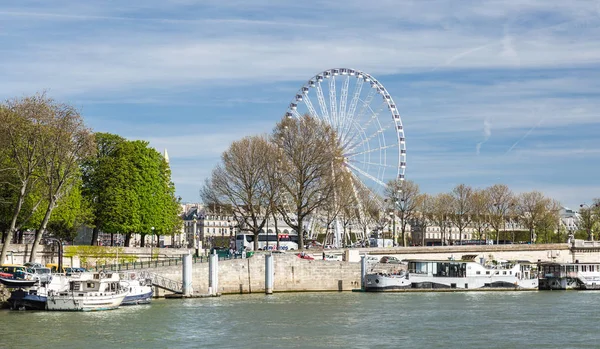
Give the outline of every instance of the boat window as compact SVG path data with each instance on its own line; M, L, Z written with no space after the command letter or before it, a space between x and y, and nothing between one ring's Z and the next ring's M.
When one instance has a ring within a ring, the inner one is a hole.
M486 275L490 275L490 271L486 271Z
M480 271L476 271L476 275L480 275Z
M503 271L503 275L506 275L507 274L506 271Z
M92 282L87 282L86 287L92 289L90 288L94 288L94 283Z

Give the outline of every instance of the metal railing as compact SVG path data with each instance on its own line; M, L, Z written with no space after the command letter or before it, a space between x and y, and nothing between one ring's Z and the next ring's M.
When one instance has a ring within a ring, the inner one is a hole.
M152 272L145 270L137 272L140 279L151 280L152 285L172 292L179 293L183 293L182 287L182 283L162 276Z
M166 258L158 260L143 261L117 264L100 264L96 263L95 267L89 268L89 271L122 271L135 270L182 265L182 257L173 257L171 258ZM193 255L193 263L207 263L209 260L209 256L197 256ZM237 253L231 256L219 256L219 260L239 259L243 257Z

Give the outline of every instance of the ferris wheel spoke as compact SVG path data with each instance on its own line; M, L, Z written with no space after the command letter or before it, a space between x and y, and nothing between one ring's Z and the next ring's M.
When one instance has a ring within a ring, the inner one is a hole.
M361 94L362 88L364 81L362 78L358 78L355 84L354 95L351 101L347 114L349 118L354 119L354 114Z
M365 115L365 113L369 108L370 110L370 105L376 93L376 89L370 89L368 94L361 107L356 119L361 120L363 115Z
M296 118L300 119L301 117L300 113L296 110L298 109L293 109L292 112Z
M372 166L390 168L396 168L396 166L390 164L380 163L366 162L358 160L349 160L350 163L357 163Z
M345 80L343 82L341 91L340 102L339 115L341 126L340 128L343 130L347 127L346 112L348 93L348 91L350 76L346 76Z
M371 153L381 150L389 149L393 148L398 147L398 144L396 143L391 143L391 144L381 147L370 149L368 149L364 151L354 153L350 153L346 155L344 155L348 158L354 157L355 156L359 156L364 154Z
M334 130L338 131L338 123L337 106L336 91L335 80L335 76L332 75L330 79L329 86L330 109L330 112L332 123Z
M392 126L385 126L387 127L380 128L375 132L365 138L364 138L359 142L350 146L347 150L352 150L357 148L361 146L367 142L369 142L376 137L379 136L391 127Z
M316 85L317 95L320 108L322 116L323 116L323 120L330 124L332 123L329 119L329 113L325 100L323 92L320 81L318 81Z
M386 101L385 103L384 101L377 110L378 111L374 112L364 125L365 129L366 128L371 125L374 121L378 121L378 118L381 113L387 105Z
M350 163L346 162L346 165L358 173L366 177L383 186L386 184L377 178L366 172L354 165Z
M319 119L318 115L316 111L308 94L304 95L304 101L308 109L311 116L317 119Z

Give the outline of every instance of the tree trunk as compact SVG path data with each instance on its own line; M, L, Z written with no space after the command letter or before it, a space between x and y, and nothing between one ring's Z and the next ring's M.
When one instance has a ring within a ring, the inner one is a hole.
M131 235L131 233L126 233L125 237L124 246L126 247L130 247Z
M47 224L50 218L55 204L55 200L53 196L50 201L49 205L42 221L39 228L35 234L35 239L32 247L30 256L28 261L31 263L35 262L35 260L40 242L43 235L46 230Z
M297 219L298 243L298 249L300 250L304 250L304 239L302 226L303 220L301 216L299 215L298 214Z
M110 245L111 247L114 246L114 233L110 233Z
M259 235L260 231L254 231L253 234L254 237L253 242L253 247L254 251L258 251Z
M98 224L96 223L94 228L93 229L92 233L92 237L90 245L92 246L96 246L98 245L98 241L99 231Z
M276 249L279 250L280 250L279 232L278 229L277 218L274 212L273 211L274 225L275 223L276 241Z
M16 229L16 223L23 204L26 192L26 188L28 184L28 180L21 183L22 185L20 190L18 199L13 212L13 217L12 217L10 226L6 235L5 243L3 244L1 253L0 254L0 264L4 264L10 243L12 239L14 233Z
M145 247L145 240L146 234L141 234L140 248L141 247Z

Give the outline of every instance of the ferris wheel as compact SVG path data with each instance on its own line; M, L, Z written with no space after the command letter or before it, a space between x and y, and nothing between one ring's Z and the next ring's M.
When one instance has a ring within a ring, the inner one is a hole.
M397 178L403 181L406 164L406 151L404 131L399 112L391 96L382 84L370 75L358 70L346 68L336 68L323 71L310 79L300 88L289 105L286 115L290 117L298 117L308 114L330 125L336 132L342 146L345 166L362 182L377 191L377 186L383 187L391 179Z
M335 130L342 148L344 164L346 168L360 184L368 187L380 194L388 181L394 179L404 180L406 161L406 149L404 131L400 115L392 97L381 83L367 73L355 69L343 68L334 68L318 73L306 82L298 91L288 107L286 116L299 118L303 115L307 114L328 124Z

